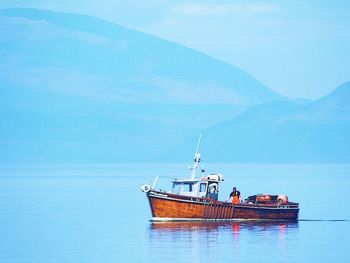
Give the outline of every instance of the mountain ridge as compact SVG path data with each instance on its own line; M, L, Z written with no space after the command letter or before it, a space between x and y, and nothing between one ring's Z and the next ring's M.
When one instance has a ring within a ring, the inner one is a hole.
M350 128L350 82L346 82L328 94L314 102L304 105L289 101L272 102L252 107L232 119L215 125L203 131L202 152L204 157L212 162L276 162L280 163L303 162L325 162L346 163L350 162L350 136L349 132ZM179 158L192 148L195 135L169 152L164 158Z
M67 29L71 29L106 37L115 40L122 41L120 49L123 53L115 51L107 53L102 50L97 50L92 52L87 46L87 54L91 53L94 54L94 59L98 62L99 56L105 56L101 69L112 74L124 73L131 73L121 69L128 67L134 68L138 75L130 75L136 80L135 84L127 82L128 85L153 86L165 87L160 90L166 93L170 93L173 85L183 93L187 92L191 94L191 89L195 89L199 86L208 87L206 91L210 88L215 88L221 90L225 93L222 97L232 97L235 104L247 96L254 98L253 104L263 102L266 100L284 99L284 97L273 92L262 85L255 79L245 72L232 65L194 50L175 43L117 25L94 17L33 9L13 8L11 9L2 9L0 12L3 16L16 17L23 17L37 21L45 20L45 21ZM104 66L107 60L113 56L122 61L121 63L111 62ZM54 51L61 52L62 56L73 56L65 50L60 50L58 46ZM83 55L73 57L77 61L82 60L86 67L87 62ZM231 87L235 87L230 89L233 94L227 93L223 87ZM197 70L189 70L187 64L195 66ZM135 45L144 46L143 51L135 47ZM190 81L195 81L196 85L190 84ZM235 102L233 98L236 96L239 98ZM127 41L131 36L134 41ZM79 47L75 51L79 55ZM152 47L157 46L157 51ZM140 45L134 42L140 41ZM43 52L47 46L43 46ZM249 100L243 103L250 103ZM157 65L162 65L162 67L157 67ZM119 56L123 54L124 52L125 56ZM45 54L45 57L51 57ZM118 70L112 70L118 67Z
M121 162L154 161L165 152L179 143L189 135L224 120L231 118L249 106L279 99L288 99L271 91L248 74L233 66L181 45L107 22L94 17L33 9L17 9L0 10L0 70L0 108L1 130L0 137L1 155L0 162Z
M0 10L0 68L2 73L0 77L0 147L0 162L104 162L187 161L184 157L193 152L193 145L199 133L204 130L202 147L205 158L210 161L241 162L342 162L349 162L346 146L350 144L346 131L350 129L348 106L349 82L317 101L302 100L291 100L271 91L247 73L231 65L196 51L166 40L125 28L93 17L32 9ZM188 137L195 134L195 138Z

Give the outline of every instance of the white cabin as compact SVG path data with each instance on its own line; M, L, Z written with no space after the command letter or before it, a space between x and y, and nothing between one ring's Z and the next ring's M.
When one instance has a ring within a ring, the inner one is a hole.
M173 182L172 193L182 195L194 197L210 198L218 201L219 184L223 179L221 174L211 174L198 179L183 179L179 180L175 179Z

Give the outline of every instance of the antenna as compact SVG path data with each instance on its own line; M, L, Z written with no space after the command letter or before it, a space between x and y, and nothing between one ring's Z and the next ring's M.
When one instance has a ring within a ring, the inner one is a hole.
M196 170L200 161L200 157L201 157L200 153L198 152L201 140L202 135L200 133L199 138L197 144L197 145L194 157L194 163L192 169L191 179L195 179L195 176Z
M197 144L195 153L194 157L196 158L196 156L198 152L201 140L202 134L200 134L199 137Z

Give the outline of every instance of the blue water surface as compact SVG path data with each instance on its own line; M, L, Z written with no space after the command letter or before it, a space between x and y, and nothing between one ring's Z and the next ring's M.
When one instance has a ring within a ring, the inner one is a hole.
M185 164L140 164L90 165L1 165L0 170L0 262L17 263L84 262L88 263L147 262L343 262L350 262L349 248L350 240L350 165L322 165L288 164L284 165L252 164L208 164L205 169L209 172L219 172L224 175L225 181L220 188L220 200L226 200L232 186L237 186L244 196L260 193L287 194L291 201L300 202L300 221L296 223L222 223L150 223L151 216L148 203L140 188L141 184L150 182L156 175L160 175L157 186L164 189L169 188L169 181L174 177L181 178L188 175Z

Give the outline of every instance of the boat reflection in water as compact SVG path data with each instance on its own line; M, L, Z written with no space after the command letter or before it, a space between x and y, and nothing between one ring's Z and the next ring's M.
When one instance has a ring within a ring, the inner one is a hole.
M265 253L275 254L278 250L282 261L288 246L297 235L298 229L298 222L259 222L245 221L241 222L154 222L150 224L149 233L149 239L152 250L152 254L156 254L159 259L166 258L163 254L168 252L168 247L178 247L187 252L187 254L196 255L192 262L202 262L208 260L217 260L224 256L230 255L236 259L236 262L250 258L254 260L252 252L259 251L262 256ZM177 257L180 255L172 255Z
M246 231L263 232L267 231L274 232L281 234L285 234L289 229L296 229L298 226L298 222L275 222L265 221L267 222L260 221L254 222L250 221L234 222L214 222L185 222L152 222L150 226L150 232L154 234L171 233L180 233L197 231L198 232L211 232L230 231L234 234L239 234L240 231Z

